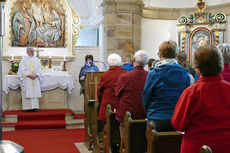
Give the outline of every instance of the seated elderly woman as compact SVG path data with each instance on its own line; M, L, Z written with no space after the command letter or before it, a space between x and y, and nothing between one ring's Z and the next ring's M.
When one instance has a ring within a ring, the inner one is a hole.
M224 69L222 73L222 75L223 79L229 82L230 82L230 44L222 44L218 46L218 47L222 53L224 61Z
M147 112L147 116L148 122L153 121L155 125L155 129L158 131L172 131L174 130L172 126L170 121L174 111L177 101L184 89L185 89L193 83L194 83L194 79L191 74L189 74L188 70L183 67L177 63L176 57L178 53L178 48L176 42L172 41L164 41L160 46L158 55L160 59L160 62L156 63L155 69L151 70L148 75L146 80L145 87L143 93L143 101L145 108Z
M113 110L116 107L118 99L117 98L114 94L115 93L114 90L115 87L117 82L120 75L127 72L128 71L124 70L121 66L122 65L122 61L121 57L117 54L113 54L115 53L108 55L108 63L110 67L110 69L106 72L101 75L100 80L98 87L97 92L98 101L100 105L99 115L98 116L98 120L105 122L106 120L106 108L108 104L110 104Z
M230 83L223 80L220 74L224 68L223 58L219 49L215 47L209 46L204 46L197 49L194 54L194 60L195 70L202 74L195 84L187 88L182 94L179 99L177 104L171 121L174 129L185 133L183 136L181 148L181 153L192 153L199 152L200 147L205 144L211 147L213 153L229 153L230 139Z

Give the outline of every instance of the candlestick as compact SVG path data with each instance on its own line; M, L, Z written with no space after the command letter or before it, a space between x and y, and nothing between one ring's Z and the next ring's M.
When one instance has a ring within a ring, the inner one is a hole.
M61 71L67 71L66 66L66 61L64 61L63 64L63 70Z
M49 64L48 68L52 68L52 61L50 57L49 59Z

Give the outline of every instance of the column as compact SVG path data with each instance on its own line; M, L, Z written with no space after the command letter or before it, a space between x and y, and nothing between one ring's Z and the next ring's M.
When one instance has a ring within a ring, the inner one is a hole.
M131 40L133 43L134 47L134 51L140 50L141 46L141 19L143 6L143 2L140 0L103 0L102 7L103 7L104 23L104 42L105 50L108 56L111 53L117 53L121 55L122 57L124 45L127 40Z

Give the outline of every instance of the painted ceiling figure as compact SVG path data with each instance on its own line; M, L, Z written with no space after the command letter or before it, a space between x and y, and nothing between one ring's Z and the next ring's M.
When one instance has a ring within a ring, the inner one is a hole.
M12 25L13 23L13 30L15 38L15 39L13 42L13 46L25 46L32 43L34 41L36 37L35 22L32 16L29 12L29 4L30 4L28 0L19 0L18 3L18 5L20 9L17 11L16 12L13 18Z

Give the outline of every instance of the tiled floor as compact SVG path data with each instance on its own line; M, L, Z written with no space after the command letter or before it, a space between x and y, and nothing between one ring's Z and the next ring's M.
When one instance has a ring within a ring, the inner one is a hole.
M92 153L92 151L90 151L85 147L84 143L75 143L76 146L81 153Z

